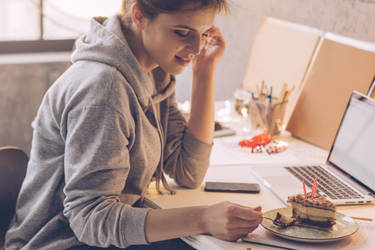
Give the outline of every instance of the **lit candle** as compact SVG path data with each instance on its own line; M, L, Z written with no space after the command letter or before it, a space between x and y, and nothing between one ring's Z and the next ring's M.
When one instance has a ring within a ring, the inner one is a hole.
M304 193L305 201L307 198L306 188L305 184L304 180L302 181Z
M317 186L317 180L315 177L313 184L311 195L311 199L314 200L316 190Z

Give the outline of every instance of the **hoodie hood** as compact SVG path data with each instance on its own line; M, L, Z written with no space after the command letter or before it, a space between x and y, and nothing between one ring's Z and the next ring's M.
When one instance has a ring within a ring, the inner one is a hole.
M175 84L175 77L165 72L159 67L153 70L151 73L147 74L138 62L130 48L123 34L120 16L116 15L109 18L97 17L91 20L89 32L76 41L76 48L72 55L72 63L80 61L93 61L106 64L116 68L124 77L133 88L144 110L150 106L150 99L157 103L161 102L173 93ZM156 87L157 94L152 95Z

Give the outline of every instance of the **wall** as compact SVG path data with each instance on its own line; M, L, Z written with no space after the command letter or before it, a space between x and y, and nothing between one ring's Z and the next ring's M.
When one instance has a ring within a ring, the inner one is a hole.
M48 88L71 63L65 62L49 62L6 64L0 64L0 146L5 146L9 145L21 147L29 154L31 146L32 130L31 123L35 116L44 94Z
M227 49L222 61L218 67L215 93L217 100L231 99L233 91L241 85L251 50L251 47L259 25L264 17L269 16L317 28L321 30L375 43L375 0L231 0L231 15L226 17L218 17L217 24L221 29L227 43ZM180 100L186 100L190 98L191 79L191 70L189 69L177 77L178 81L177 86L177 98Z

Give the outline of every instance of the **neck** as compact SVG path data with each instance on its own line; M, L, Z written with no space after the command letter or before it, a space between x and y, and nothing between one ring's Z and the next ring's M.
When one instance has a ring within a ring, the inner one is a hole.
M136 25L132 23L124 27L123 31L126 39L130 48L137 59L137 60L142 67L147 73L150 72L157 67L157 64L152 61L145 48L143 43L141 31L135 26Z

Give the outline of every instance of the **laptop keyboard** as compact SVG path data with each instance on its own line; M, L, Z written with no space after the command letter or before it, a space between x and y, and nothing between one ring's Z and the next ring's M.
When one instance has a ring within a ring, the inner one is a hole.
M319 183L317 192L321 191L328 196L331 200L340 199L358 199L363 198L363 196L337 178L326 170L320 166L295 166L291 167L286 167L284 168L300 180L304 180L305 184L312 189L314 178L318 178L317 179Z

